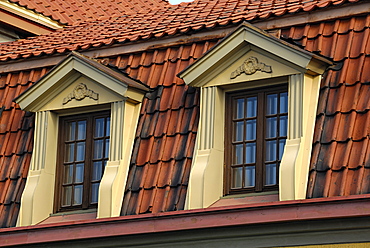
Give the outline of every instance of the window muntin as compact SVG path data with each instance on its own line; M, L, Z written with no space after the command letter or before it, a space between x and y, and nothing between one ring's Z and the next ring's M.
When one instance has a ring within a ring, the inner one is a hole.
M287 137L288 109L288 99L287 86L276 86L273 87L227 93L225 141L226 182L226 194L230 194L248 192L258 192L278 189L278 171Z
M56 211L64 211L68 210L93 208L97 206L98 198L98 190L105 166L108 160L110 136L110 111L92 113L81 115L69 116L60 118L59 147L59 159L57 173L57 178L59 182L57 186L56 201Z

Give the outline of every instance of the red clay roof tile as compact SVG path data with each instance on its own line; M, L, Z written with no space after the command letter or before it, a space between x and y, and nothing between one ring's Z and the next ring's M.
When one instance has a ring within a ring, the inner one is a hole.
M233 6L224 2L215 2L213 4L206 0L198 0L196 1L175 6L165 6L151 9L147 11L127 13L124 15L111 17L111 18L79 23L74 26L69 26L65 29L59 30L51 34L40 36L32 39L32 44L27 40L20 40L16 42L2 45L0 50L3 51L0 55L0 61L5 61L9 59L17 59L26 56L30 56L30 51L33 56L42 56L43 52L50 54L55 52L62 53L91 46L96 47L108 45L118 42L136 41L140 39L154 37L158 38L167 35L174 35L182 32L199 31L207 27L217 25L227 25L231 22L237 24L245 20L261 19L269 17L271 13L278 14L284 14L280 6L268 6L261 8L253 3L249 3L248 7L240 5ZM334 3L328 0L316 0L309 4L306 9L301 1L295 0L289 3L291 9L293 7L294 11L307 11L317 7L317 4L324 2ZM348 32L350 27L344 22L340 27L339 31ZM52 43L54 44L54 49L50 50L46 45ZM204 4L203 8L196 10L198 4ZM205 51L195 54L194 58L196 58ZM270 8L278 8L277 13ZM230 11L225 11L225 8L230 8ZM218 11L221 7L224 11ZM191 11L192 15L186 13ZM64 40L59 38L64 36ZM170 15L171 19L167 18Z
M41 0L36 2L31 0L9 0L10 2L18 4L18 5L42 14L64 24L72 24L78 21L83 21L96 19L98 17L110 17L116 15L120 15L123 13L127 13L143 11L147 11L157 7L169 6L168 2L164 0L144 0L140 1L124 0L126 1L108 0L97 1L89 0L76 0L72 2L60 0Z

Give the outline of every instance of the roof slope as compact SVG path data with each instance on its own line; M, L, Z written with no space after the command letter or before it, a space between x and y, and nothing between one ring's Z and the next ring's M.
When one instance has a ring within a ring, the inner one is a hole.
M370 192L370 129L370 73L368 69L370 65L370 14L349 18L283 28L281 34L282 39L300 46L307 50L330 58L340 66L327 71L321 84L307 197L311 198L366 193ZM149 86L152 91L145 96L142 106L122 209L122 215L167 211L182 209L184 205L199 115L199 91L187 86L175 75L213 46L218 40L211 40L163 49L156 49L109 58L110 63ZM28 57L67 52L71 50L82 50L115 43L177 34L194 30L202 30L220 25L231 25L245 19L253 20L258 17L258 13L272 13L274 4L265 10L261 2L250 2L243 13L242 1L235 3L229 12L222 9L231 1L220 1L207 3L201 0L196 2L170 7L164 13L154 9L149 16L135 14L88 23L84 23L32 39L19 41L0 46L1 59ZM1 74L0 81L0 108L4 106L0 122L0 226L11 226L15 224L18 213L20 196L23 190L32 148L33 116L20 110L12 100L46 73L51 68L31 69L26 71ZM297 7L291 11L309 11L301 1L289 1ZM346 1L312 1L310 6L314 9L317 3L338 4ZM248 15L247 9L253 5L258 9Z
M94 20L100 17L109 17L113 15L120 15L123 13L146 11L158 7L162 7L170 5L166 0L89 0L75 0L71 1L61 0L8 0L11 2L44 15L63 24L72 24L79 21L83 21Z
M258 19L265 19L274 16L280 16L300 12L305 12L334 5L334 6L349 2L356 2L359 0L315 0L304 2L300 0L254 1L230 0L215 1L203 0L199 0L193 2L167 7L153 9L147 12L132 13L119 16L114 16L108 19L85 22L76 24L57 31L53 33L6 44L0 45L0 61L61 53L67 53L71 51L83 51L92 48L111 45L117 43L122 43L187 33L196 32L221 26L236 25L246 20L250 21Z
M340 66L330 69L322 80L317 115L307 197L312 198L322 197L341 196L370 193L370 72L369 68L370 64L370 14L351 18L301 26L289 28L282 30L282 37L301 46L311 52L315 52L330 58Z

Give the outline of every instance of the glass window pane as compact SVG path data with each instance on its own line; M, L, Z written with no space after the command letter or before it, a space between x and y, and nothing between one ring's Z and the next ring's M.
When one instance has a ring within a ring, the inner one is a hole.
M271 95L267 95L267 106L266 111L267 109L267 115L277 114L277 94L269 94Z
M95 137L103 137L104 135L104 124L105 126L104 118L99 118L95 119Z
M246 163L255 163L256 157L256 143L254 142L252 143L247 143L246 146L246 159L245 157Z
M254 117L257 115L257 97L251 97L247 98L247 116L246 116L247 118Z
M271 140L273 141L266 141L266 161L275 161L276 159L276 142L277 144L276 140Z
M107 117L106 122L106 136L110 136L110 117Z
M240 167L236 167L238 168L232 168L232 188L241 188L242 186L242 169L244 168Z
M99 187L99 183L93 183L91 189L91 203L97 203L98 201L98 195Z
M280 113L287 113L288 111L288 92L285 92L280 94Z
M99 159L103 158L103 140L95 140L94 143L94 154L93 158L95 159Z
M69 123L68 124L68 131L67 140L71 141L74 140L75 140L76 123L77 122L71 122Z
M266 138L272 138L277 136L277 118L275 117L271 117L273 118L267 118L266 121Z
M73 179L73 165L71 164L69 165L64 165L64 176L63 183L66 184L71 184Z
M75 186L74 187L74 198L73 205L80 205L82 204L83 192L83 186L81 185L77 185Z
M95 181L100 180L102 176L102 161L96 161L98 162L94 162L93 165L92 176L92 180Z
M74 160L74 150L75 144L73 143L71 144L66 144L65 157L65 162L73 162Z
M72 190L72 186L66 186L68 187L63 187L63 192L62 205L65 206L70 206L71 204Z
M234 155L234 164L242 164L243 162L243 145L241 144L237 145L234 145L234 150L235 148Z
M244 99L237 99L236 102L236 118L241 119L239 118L244 118Z
M255 166L248 166L246 167L245 168L245 183L244 187L251 187L255 186Z
M105 153L104 157L107 158L109 157L109 149L110 139L106 139L105 142Z
M251 119L253 120L247 120L246 125L246 140L255 140L256 138L256 119Z
M84 161L85 159L85 142L78 142L77 144L77 148L76 161Z
M283 139L279 140L279 160L283 159L282 158L282 157L284 150L286 139Z
M241 122L237 122L233 125L235 125L235 136L234 141L242 141L243 139L243 135L244 123L242 120Z
M86 139L86 121L79 121L78 124L78 140Z
M279 136L287 136L288 119L288 117L286 116L280 116L280 123L279 132Z
M265 185L275 185L277 183L276 180L276 164L266 164L266 180Z
M78 183L82 183L84 179L84 164L82 163L80 163L75 165L75 181L73 182Z

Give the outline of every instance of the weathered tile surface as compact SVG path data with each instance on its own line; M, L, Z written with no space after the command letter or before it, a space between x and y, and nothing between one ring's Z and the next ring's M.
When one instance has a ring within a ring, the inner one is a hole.
M282 39L333 60L337 65L328 70L324 76L321 84L307 194L308 198L370 193L370 69L370 58L369 15L283 28L281 34ZM123 215L180 210L184 206L199 117L199 91L186 85L176 75L217 43L217 39L124 55L109 58L109 63L149 86L151 90L144 98L138 124L122 209ZM254 20L312 10L356 1L314 1L304 2L296 0L288 1L242 1L238 0L212 1L201 0L166 8L149 10L146 14L138 13L81 23L47 35L0 45L0 60L5 61L36 56L44 57L60 53L67 54L72 50L84 51L88 49L122 43L200 31L215 27L237 24L245 20ZM24 187L31 155L33 135L33 114L22 112L12 100L47 72L51 68L31 69L26 71L0 74L0 106L1 110L0 125L0 227L14 226L19 212L20 197Z
M168 2L164 0L101 0L97 1L91 0L8 0L10 2L42 14L55 20L63 24L72 24L76 22L92 20L99 18L109 17L113 15L120 15L123 13L127 13L145 11L158 7L169 6Z

